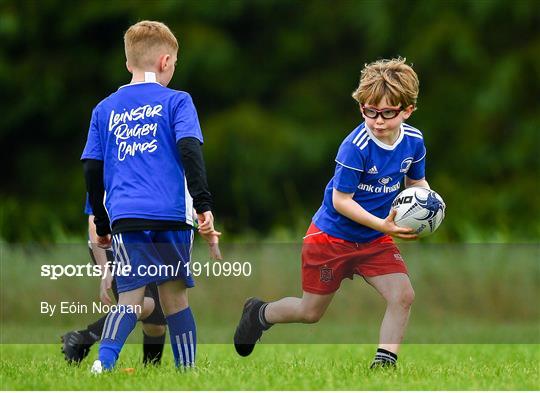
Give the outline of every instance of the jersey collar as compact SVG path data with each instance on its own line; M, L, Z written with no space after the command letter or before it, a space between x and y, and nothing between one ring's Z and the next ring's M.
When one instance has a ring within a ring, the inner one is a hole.
M161 83L157 82L156 74L153 72L145 72L144 75L145 75L145 79L144 81L127 84L120 86L119 89L130 86L143 84L154 83L161 85L159 84Z
M400 127L399 135L395 142L391 145L389 145L381 141L374 136L372 132L366 124L365 127L367 131L368 135L368 136L375 144L382 148L386 150L392 150L396 148L402 140L404 136L403 124L401 124Z

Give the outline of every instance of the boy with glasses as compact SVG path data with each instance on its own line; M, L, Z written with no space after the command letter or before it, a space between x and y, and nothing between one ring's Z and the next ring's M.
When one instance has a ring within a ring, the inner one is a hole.
M422 132L404 123L416 108L419 84L416 72L401 58L381 60L366 65L361 73L360 84L352 96L359 104L364 121L347 136L337 152L335 174L326 187L322 205L315 215L304 239L302 254L302 298L290 297L267 303L253 297L247 300L234 337L235 348L241 356L249 356L263 332L276 323L315 323L322 317L343 280L356 274L361 276L380 293L387 303L386 311L381 325L378 348L371 368L395 366L398 351L404 335L414 294L403 258L391 237L410 240L417 238L410 228L399 228L394 221L396 212L391 210L391 203L398 194L402 179L406 187L415 186L429 188L425 175L425 149Z

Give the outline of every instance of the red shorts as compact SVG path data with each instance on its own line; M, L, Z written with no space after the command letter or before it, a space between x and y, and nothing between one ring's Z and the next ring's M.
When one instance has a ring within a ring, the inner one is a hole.
M308 230L304 239L302 251L302 287L304 291L316 294L329 294L335 292L340 286L342 280L346 278L352 279L354 274L368 277L377 276L393 273L407 273L407 269L399 250L390 236L385 235L368 243L356 243L334 237L322 231L312 223Z

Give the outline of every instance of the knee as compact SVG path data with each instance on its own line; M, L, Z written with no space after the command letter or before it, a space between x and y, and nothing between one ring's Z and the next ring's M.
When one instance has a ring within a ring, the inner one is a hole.
M302 322L305 323L310 324L317 323L321 318L323 314L320 310L312 308L311 309L307 309L303 310L302 318Z
M144 333L148 336L157 337L165 335L166 329L164 325L147 324L143 324L143 329Z
M143 302L141 316L140 314L140 319L144 319L148 317L154 310L155 306L155 303L153 299L148 297L145 297Z
M164 313L167 316L174 314L190 306L188 302L187 296L178 296L174 298L166 298L160 299L160 303Z
M405 309L409 309L412 305L414 301L415 297L415 293L412 287L409 287L404 289L398 293L389 300L389 303L394 303L392 304L397 305Z
M160 304L165 315L168 316L176 313L183 309L187 308L189 305L188 300L187 289L183 285L182 281L171 281L173 282L168 282L158 287L159 293Z
M144 314L144 302L141 298L140 300L135 297L131 296L122 296L125 294L121 293L119 297L118 305L131 306L133 307L138 318L140 318L142 314L143 316Z

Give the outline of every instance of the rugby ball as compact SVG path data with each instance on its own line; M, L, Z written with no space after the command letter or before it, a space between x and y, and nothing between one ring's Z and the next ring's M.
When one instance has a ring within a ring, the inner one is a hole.
M410 187L401 192L394 200L392 204L392 209L397 210L396 215L394 220L396 225L402 227L412 228L419 237L424 237L433 233L440 225L444 219L446 206L442 198L434 191L426 188L418 187Z

